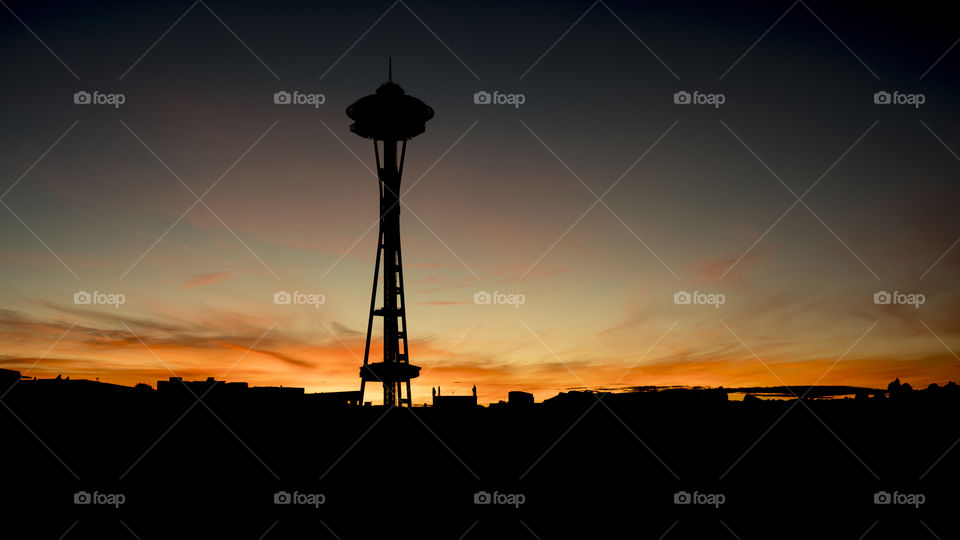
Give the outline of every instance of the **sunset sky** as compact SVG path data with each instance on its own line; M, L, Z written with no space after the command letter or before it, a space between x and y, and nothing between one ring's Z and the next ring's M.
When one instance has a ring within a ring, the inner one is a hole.
M0 12L0 366L42 377L65 375L131 385L177 376L303 387L308 391L357 390L376 246L377 200L372 143L351 134L344 108L385 81L388 55L393 57L395 82L436 109L436 116L407 148L401 217L411 361L424 369L413 385L413 402L428 402L432 385L458 395L477 385L481 403L505 399L509 390L531 391L539 401L566 389L667 385L749 386L812 383L882 386L897 376L915 386L960 379L960 211L960 49L951 49L960 35L934 15L826 3L660 4L640 8L623 2L478 3L466 9L439 2L372 2L330 12L320 3L191 1L88 6L19 0ZM325 95L320 106L273 104L275 91ZM523 305L477 305L473 295L482 291L524 295ZM877 291L925 295L922 306L874 304ZM321 305L275 305L278 290L324 295ZM77 91L125 95L121 106L74 104ZM724 95L721 106L674 104L677 91ZM125 295L119 306L74 304L77 291ZM521 106L473 103L477 91L525 95ZM674 304L678 291L724 295L720 306ZM924 95L923 105L876 105L877 92ZM366 398L380 400L379 385Z

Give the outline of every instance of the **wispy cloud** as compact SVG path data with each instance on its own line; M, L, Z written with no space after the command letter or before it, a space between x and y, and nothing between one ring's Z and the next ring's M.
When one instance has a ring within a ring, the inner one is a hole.
M196 274L183 285L183 288L188 289L211 284L219 282L230 278L234 273L227 271L225 272L221 272L200 274Z

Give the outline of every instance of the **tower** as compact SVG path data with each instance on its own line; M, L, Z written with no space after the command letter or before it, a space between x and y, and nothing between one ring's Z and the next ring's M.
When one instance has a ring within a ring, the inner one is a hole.
M407 141L425 131L425 123L433 117L434 110L418 99L406 94L402 88L392 81L392 60L388 69L388 81L380 86L375 93L361 98L347 108L346 115L354 121L349 129L358 136L373 140L378 177L380 208L378 243L368 322L363 366L360 370L361 383L359 400L362 404L366 381L383 383L383 406L412 405L410 380L419 376L420 368L409 363L408 334L404 293L400 233L400 204L399 193ZM369 353L375 316L383 319L383 357L381 362L370 362ZM376 308L381 261L383 268L383 306Z

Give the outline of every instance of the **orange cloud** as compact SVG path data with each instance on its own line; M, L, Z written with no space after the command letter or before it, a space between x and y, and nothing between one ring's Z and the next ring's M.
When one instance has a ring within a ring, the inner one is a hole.
M200 286L213 284L214 283L225 280L232 277L232 272L226 271L228 272L223 272L200 274L195 275L188 281L184 284L183 288L188 289Z

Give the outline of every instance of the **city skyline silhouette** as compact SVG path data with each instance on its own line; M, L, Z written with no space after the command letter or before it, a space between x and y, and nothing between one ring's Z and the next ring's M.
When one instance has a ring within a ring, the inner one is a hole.
M0 0L0 328L0 461L5 469L1 538L537 538L852 538L955 538L960 434L952 420L960 411L960 114L960 34L954 6L928 2L909 6L811 1L677 4L604 0L478 4L400 0L362 3L199 0L115 3Z

